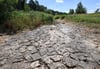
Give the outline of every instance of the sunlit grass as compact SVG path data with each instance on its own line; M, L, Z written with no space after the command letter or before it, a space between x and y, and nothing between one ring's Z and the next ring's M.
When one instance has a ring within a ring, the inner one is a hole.
M52 24L53 22L53 16L52 15L41 12L35 11L26 12L20 11L14 11L11 15L11 17L6 21L5 22L2 26L1 28L3 31L14 32L15 32L26 29L33 29L39 27L41 25L48 24Z
M70 21L80 23L92 28L99 28L100 30L100 14L74 14L72 15L66 15L66 21Z

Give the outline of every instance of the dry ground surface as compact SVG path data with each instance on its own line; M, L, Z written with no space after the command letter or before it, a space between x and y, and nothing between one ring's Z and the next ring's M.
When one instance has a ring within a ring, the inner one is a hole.
M41 27L31 31L26 31L22 33L7 37L6 37L2 43L0 43L0 69L100 69L100 31L98 30L96 31L92 29L90 29L69 23L61 22L63 21L59 21L54 25L49 25L41 26ZM2 37L1 38L2 40Z

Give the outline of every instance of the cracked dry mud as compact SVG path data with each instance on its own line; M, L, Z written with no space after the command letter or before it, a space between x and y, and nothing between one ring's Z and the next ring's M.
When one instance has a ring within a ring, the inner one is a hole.
M18 34L17 34L6 39L6 41L2 44L0 44L0 69L100 69L100 50L99 37L97 37L98 39L98 44L94 43L96 42L90 42L94 39L89 38L93 36L93 37L96 35L89 34L85 32L84 33L84 28L82 28L68 24L55 24L57 25L43 26L32 31L28 31Z

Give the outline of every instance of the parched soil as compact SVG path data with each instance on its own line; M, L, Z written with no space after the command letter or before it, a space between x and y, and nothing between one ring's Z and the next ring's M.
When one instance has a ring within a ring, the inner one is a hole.
M28 31L8 37L4 42L0 44L0 69L100 69L100 33L99 33L100 31L94 31L94 30L79 26L80 25L74 25L70 23L58 22L54 25L49 25L41 26L41 27L31 31Z

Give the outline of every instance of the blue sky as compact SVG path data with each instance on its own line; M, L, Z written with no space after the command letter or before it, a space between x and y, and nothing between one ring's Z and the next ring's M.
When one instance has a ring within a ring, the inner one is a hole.
M47 8L59 11L64 12L68 12L70 8L71 9L75 9L76 8L78 3L81 1L83 5L87 8L88 13L92 13L93 12L98 8L100 8L100 0L38 0L41 5L47 6Z

